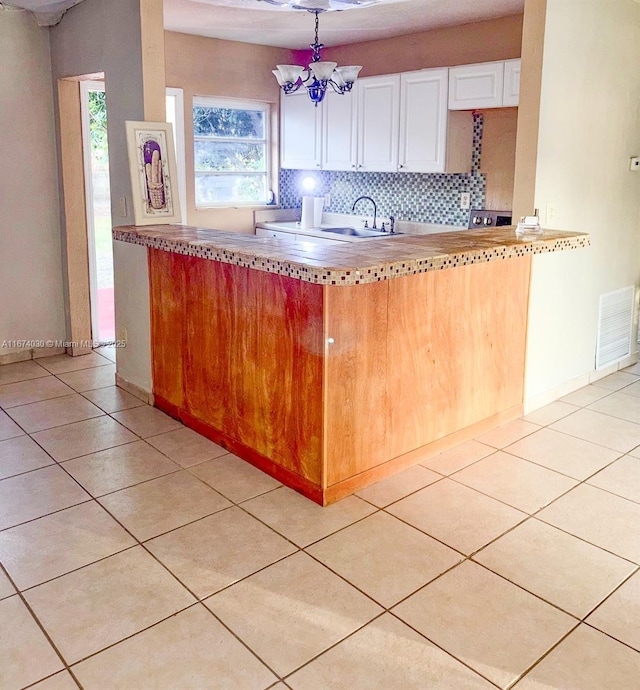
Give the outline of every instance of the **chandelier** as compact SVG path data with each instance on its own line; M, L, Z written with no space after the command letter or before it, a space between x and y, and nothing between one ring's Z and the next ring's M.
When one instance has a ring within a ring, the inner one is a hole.
M322 102L329 86L337 93L341 95L351 91L360 71L363 66L354 66L338 67L336 62L321 61L320 51L325 46L318 41L319 16L321 9L307 10L315 15L315 41L310 46L312 50L312 60L307 68L297 65L277 65L277 69L272 71L286 96L295 92L305 85L307 92L315 106Z

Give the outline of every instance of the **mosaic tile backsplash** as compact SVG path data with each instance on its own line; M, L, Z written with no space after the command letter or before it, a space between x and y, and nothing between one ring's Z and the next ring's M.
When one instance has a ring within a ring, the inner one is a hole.
M336 213L351 213L353 203L358 196L365 195L373 197L378 207L378 215L382 217L394 215L397 219L428 223L467 226L470 211L460 209L460 194L468 191L471 195L471 208L484 208L486 184L485 177L480 171L483 125L482 113L476 113L473 122L473 147L471 172L466 174L382 173L369 173L342 171L323 171L281 170L279 178L280 202L281 208L301 208L302 180L310 175L317 180L317 187L313 194L318 195L330 194L331 202L324 210Z

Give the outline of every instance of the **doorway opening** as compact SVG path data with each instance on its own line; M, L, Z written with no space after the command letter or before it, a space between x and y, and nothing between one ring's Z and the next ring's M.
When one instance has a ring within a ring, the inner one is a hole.
M109 164L107 137L107 115L104 82L86 80L80 82L85 191L85 202L87 219L88 253L92 337L95 344L112 344L115 340L114 291L111 212L110 197Z

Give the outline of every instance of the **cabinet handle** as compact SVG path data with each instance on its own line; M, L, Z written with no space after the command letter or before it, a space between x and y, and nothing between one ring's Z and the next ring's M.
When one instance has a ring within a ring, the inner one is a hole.
M404 168L404 165L403 164L399 164L398 167L399 170Z

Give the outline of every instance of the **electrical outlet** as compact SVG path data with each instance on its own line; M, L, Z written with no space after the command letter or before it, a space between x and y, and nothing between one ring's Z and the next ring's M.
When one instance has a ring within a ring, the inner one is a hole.
M122 343L126 344L128 339L128 334L126 325L122 325L119 327L118 334L118 340Z
M325 207L329 207L331 203L331 197L329 193L326 193L324 196L324 205Z
M471 197L469 192L462 192L460 196L460 208L464 210L469 210L471 203Z
M551 229L552 224L556 222L557 212L557 206L555 202L549 202L546 204L545 225Z

